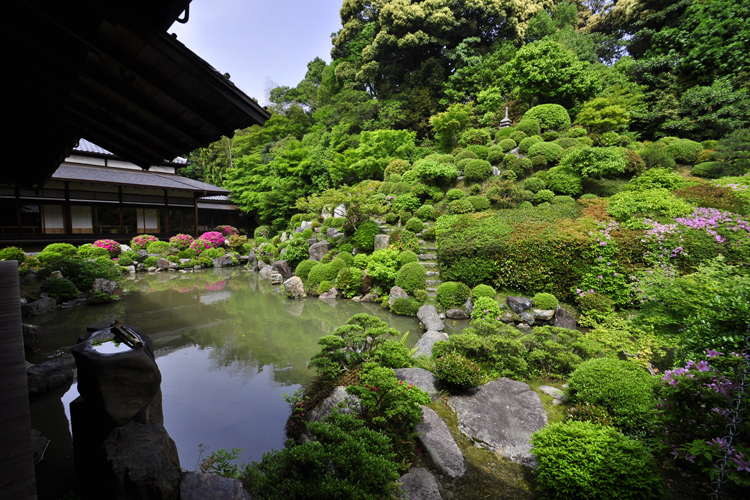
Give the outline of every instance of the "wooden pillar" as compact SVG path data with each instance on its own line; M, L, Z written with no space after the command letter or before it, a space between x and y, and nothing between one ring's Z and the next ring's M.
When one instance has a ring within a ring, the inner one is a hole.
M0 498L19 500L36 500L35 475L31 439L31 429L21 317L18 265L17 261L1 261L0 266L0 380L3 386L0 397L0 451Z

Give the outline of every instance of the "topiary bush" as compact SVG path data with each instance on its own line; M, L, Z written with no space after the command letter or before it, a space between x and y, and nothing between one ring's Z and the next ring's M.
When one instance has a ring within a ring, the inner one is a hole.
M588 422L569 421L551 424L533 434L531 440L532 447L531 452L537 457L536 482L538 490L545 499L597 499L601 500L638 499L660 499L664 491L661 474L657 471L652 457L643 443L627 437L613 428Z
M464 191L460 189L454 188L448 191L445 196L445 199L450 202L453 201L463 199L466 195Z
M523 155L527 155L530 147L535 144L543 142L542 137L538 135L534 135L524 139L519 143L518 148L519 153Z
M572 147L576 147L581 144L574 138L570 137L561 137L563 138L558 138L553 141L553 143L557 144L564 149L568 149Z
M347 298L351 298L358 294L362 284L362 270L355 267L345 267L339 271L335 281L335 288Z
M454 155L454 161L457 165L461 160L468 159L476 159L478 158L477 154L472 151L468 149L463 149Z
M464 166L464 176L467 181L474 182L481 182L487 179L492 173L493 169L491 164L485 160L471 160Z
M563 150L563 148L558 144L551 142L538 142L529 147L528 152L528 156L532 158L539 155L543 156L549 164L553 164L557 162Z
M147 248L148 244L159 240L156 236L145 234L141 234L131 239L130 246L133 250L143 250Z
M434 219L435 213L435 209L433 205L429 204L425 204L420 207L414 214L414 216L420 219L425 222L429 220Z
M455 308L462 308L469 297L470 297L471 291L468 286L460 282L448 281L441 284L438 288L436 294L436 302L445 310Z
M509 138L508 138L501 140L498 144L498 145L502 150L505 153L509 153L509 152L517 147L517 145L515 141Z
M80 292L72 281L66 278L49 278L42 282L40 287L41 291L46 293L57 302L63 302L77 298Z
M481 297L486 297L494 299L496 297L496 293L495 289L491 286L484 284L479 284L474 287L471 292L471 295L475 301Z
M730 163L722 161L709 161L695 165L692 169L691 174L695 176L714 179L722 177L733 176L739 176L745 173L743 169L740 169Z
M571 124L571 120L569 115L565 108L557 104L543 104L530 108L524 115L524 119L534 119L538 121L542 131L549 130L563 131L569 129ZM585 135L585 129L582 129Z
M517 130L521 131L528 136L533 136L540 135L541 131L541 127L539 121L531 117L527 118L524 117L516 126Z
M500 317L501 311L499 304L494 297L488 297L480 296L474 300L474 307L471 314L472 319L496 320Z
M470 196L465 199L473 206L473 211L478 212L489 210L491 203L489 199L485 196L479 195L474 196Z
M172 247L169 242L161 241L155 241L148 244L146 250L149 254L153 254L166 255L172 253Z
M416 217L411 217L406 223L404 228L415 233L418 233L422 231L424 227L424 225L421 219Z
M679 139L666 146L667 151L672 155L677 163L684 164L692 164L696 163L698 155L704 148L701 143L687 139Z
M351 239L352 243L360 250L366 252L372 252L374 247L374 241L375 237L379 232L379 226L373 221L367 221L359 225Z
M450 202L448 206L448 210L450 214L465 214L473 212L474 208L472 204L466 199L461 199Z
M486 143L478 144L480 143L470 144L465 148L470 151L471 151L477 155L478 159L487 160L487 158L489 153L490 147L485 144L490 141L490 137L488 133Z
M404 264L397 272L395 280L395 285L403 289L408 295L413 295L416 290L426 289L426 269L417 261Z
M655 392L659 382L643 368L633 363L613 358L598 358L583 362L573 373L569 380L569 390L573 402L587 402L603 408L611 415L614 425L626 434L643 436L649 431L653 422L656 399Z
M534 203L538 204L547 202L551 202L555 195L554 192L548 189L542 189L535 193L533 200Z
M21 248L12 246L1 249L0 252L0 260L15 260L21 263L25 261L26 257L25 253Z
M537 309L548 310L556 309L559 304L558 300L553 294L545 293L538 293L532 298L533 307Z
M414 298L408 297L400 297L395 299L389 307L390 311L396 314L406 316L415 316L422 305L422 302Z
M481 383L483 379L480 368L478 364L455 352L452 352L436 359L433 373L443 386L453 391L461 391L475 387Z
M538 177L531 177L523 180L523 186L524 190L532 191L532 193L536 193L541 190L546 189L547 185L546 185L545 181Z
M655 143L646 147L639 153L647 168L664 168L669 170L673 169L676 164L673 156L669 152L665 146L657 143Z
M315 266L319 264L319 262L312 260L309 259L301 261L296 267L295 270L295 276L299 277L303 282L305 282L311 269Z

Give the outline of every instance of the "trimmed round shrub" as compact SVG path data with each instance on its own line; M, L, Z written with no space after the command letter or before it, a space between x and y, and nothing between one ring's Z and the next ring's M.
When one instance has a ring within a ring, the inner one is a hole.
M353 259L352 266L363 270L368 267L369 260L369 256L365 254L356 254Z
M480 212L484 211L489 210L491 204L489 199L485 196L481 195L474 196L470 196L465 199L472 205L475 212Z
M692 175L712 179L729 176L737 176L745 174L744 170L730 163L721 161L710 161L695 165L691 171Z
M454 160L457 165L461 160L468 159L478 159L478 158L477 154L472 151L468 149L462 149L456 154L455 155Z
M464 145L468 148L472 146L485 145L491 141L491 134L487 129L477 128L470 128L462 133L459 140L459 144Z
M575 200L573 197L564 195L556 195L551 201L552 205L571 204L575 204Z
M544 156L548 163L552 164L557 162L562 152L563 148L558 144L551 142L538 142L529 147L528 152L528 156L532 158L539 155Z
M489 153L490 147L486 145L486 142L481 144L471 144L466 147L467 150L471 151L477 155L478 159L486 160ZM489 133L487 136L488 140L486 141L489 142Z
M41 253L46 253L57 254L64 257L74 257L77 255L78 251L74 245L66 243L53 243L45 246Z
M336 279L340 270L345 267L345 263L342 262L343 266L334 266L333 262L329 263L320 263L309 270L306 282L306 287L311 291L319 290L319 287L325 280L331 284L325 291L327 291Z
M93 259L104 256L109 257L109 251L103 248L95 247L91 244L83 244L78 249L78 256L83 259ZM41 253L38 257L41 257Z
M575 138L569 137L563 137L554 140L553 143L557 144L564 149L566 149L579 146L580 144Z
M419 261L418 255L413 251L408 250L400 253L398 257L398 262L399 268L403 267L406 264Z
M430 220L434 218L435 211L434 206L429 204L425 204L416 211L414 215L423 221Z
M410 192L399 195L392 202L391 210L396 213L407 211L412 212L418 209L422 204L418 197Z
M480 319L487 320L497 320L501 313L500 305L494 297L479 297L474 300L474 307L471 314L471 318L474 320Z
M24 251L20 248L14 246L10 246L0 250L0 260L15 260L20 263L25 261L26 257Z
M385 221L386 223L391 225L395 224L398 220L398 216L394 213L390 212L385 215Z
M435 360L434 374L441 384L451 390L465 390L478 386L482 381L481 369L478 364L455 352L451 352Z
M538 170L543 170L547 168L549 163L546 157L542 155L536 155L531 157L533 169Z
M698 164L713 161L717 159L715 150L711 149L705 149L698 153L694 164Z
M40 287L41 291L46 293L57 302L62 302L74 299L78 297L79 291L72 281L64 277L62 278L49 278L42 282Z
M147 248L148 244L159 240L156 236L146 234L142 234L138 235L131 239L130 246L133 250L142 250Z
M542 129L539 121L531 117L528 118L524 117L516 126L517 129L523 132L528 136L540 135Z
M545 499L597 499L601 500L638 499L658 499L663 493L662 478L644 444L637 440L629 438L611 427L595 424L590 422L568 421L549 425L531 435L532 453L537 457L536 482L539 491Z
M352 243L360 250L367 252L372 252L374 247L374 238L379 232L379 226L373 221L367 221L359 225L351 239Z
M545 142L552 142L559 138L559 133L555 131L549 130L548 131L544 131L540 134L543 138Z
M696 163L698 155L704 148L701 143L687 139L679 139L667 145L667 151L673 156L677 163L684 164L692 164Z
M96 247L103 248L107 250L111 258L116 258L120 254L122 250L120 245L117 241L110 239L101 239L95 241L91 246Z
M512 150L517 147L517 146L516 142L512 139L508 138L501 140L498 144L500 148L501 148L503 152L508 153Z
M520 154L527 155L530 147L535 144L543 142L542 136L537 135L533 135L522 140L519 144L518 149Z
M566 195L575 196L582 192L583 188L581 176L575 172L559 166L550 169L547 173L547 187L557 193Z
M156 241L149 244L146 249L149 254L168 254L172 252L172 247L169 242L161 241ZM211 248L209 245L207 248Z
M491 175L493 170L491 164L485 160L470 160L464 167L464 176L467 181L474 182L481 182L487 179Z
M396 314L407 316L416 316L417 313L422 304L421 302L413 298L407 297L400 297L395 299L393 303L389 306L390 311Z
M658 385L658 379L654 378L643 368L633 363L613 358L598 358L583 362L573 373L569 380L569 391L574 402L586 402L604 408L612 418L614 425L627 434L642 435L648 431L653 420L653 412L656 402L655 391Z
M517 130L514 126L510 126L512 127L508 127L498 130L495 135L495 143L499 143L502 139L507 138L514 134Z
M553 294L547 293L537 293L532 299L533 307L537 309L548 310L556 309L559 304L558 300Z
M473 288L471 293L473 298L476 300L480 297L486 297L494 299L496 297L496 293L495 289L491 286L484 284L479 284Z
M449 281L441 284L438 288L436 294L436 301L443 309L462 308L467 300L470 296L471 292L470 288L466 284L459 282Z
M450 202L448 206L448 210L450 214L461 214L472 213L474 210L473 205L466 199L461 199Z
M270 226L264 225L265 226L260 226L255 229L253 235L254 239L260 238L271 239L272 230Z
M541 104L529 109L524 115L524 119L536 119L543 131L550 130L562 131L570 128L571 122L569 114L562 105L554 104Z
M490 162L491 164L495 166L501 163L506 153L500 146L496 145L490 147L486 160Z
M588 133L586 129L580 126L575 126L573 127L568 129L567 133L568 137L575 138L577 138L587 136Z
M542 189L537 192L534 196L533 202L539 204L539 203L550 202L554 198L555 194L550 190L546 189Z
M301 261L296 267L295 270L295 276L299 277L303 282L305 282L311 269L315 266L319 264L319 262L312 260L309 259Z
M117 260L117 264L120 266L128 266L133 265L134 262L132 258L128 256L123 256L121 255Z
M426 268L418 262L410 262L403 265L396 274L395 285L402 288L408 295L413 295L416 290L425 289L426 287Z
M647 169L658 168L673 169L676 164L673 156L669 152L665 146L656 143L646 147L639 153L645 164Z
M639 176L633 178L629 183L640 190L658 188L665 188L671 190L676 188L685 181L680 174L661 168L654 168L645 171Z
M286 251L284 254L284 258L291 267L296 267L301 262L309 258L309 244L307 240L302 238L293 238L287 242Z
M416 217L411 217L406 223L404 228L415 233L418 233L422 231L424 227L424 225L421 219Z
M523 186L524 190L527 190L536 193L541 190L546 189L547 185L546 185L545 181L540 178L536 177L531 177L523 180Z
M336 278L335 285L336 289L340 292L347 298L351 298L358 294L362 284L362 270L354 267L347 267L340 270Z
M188 249L194 240L193 236L186 234L178 234L169 238L169 244L179 250L183 250Z
M451 201L459 200L465 198L466 195L464 191L460 189L454 188L455 189L451 189L445 194L445 199L450 202Z

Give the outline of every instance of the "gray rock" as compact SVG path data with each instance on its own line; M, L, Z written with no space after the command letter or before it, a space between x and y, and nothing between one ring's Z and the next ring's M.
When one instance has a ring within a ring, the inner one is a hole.
M40 276L33 269L29 269L20 279L20 285L32 285L37 283L42 280Z
M57 270L52 272L51 272L49 276L49 279L60 279L64 278L64 277L61 271Z
M220 268L225 267L229 267L233 266L233 260L231 255L224 255L216 258L212 260L213 267Z
M457 308L451 308L453 309L448 309L445 313L447 318L452 319L465 319L469 318L469 316L464 310Z
M273 269L270 265L266 264L264 264L264 266L260 268L259 275L260 278L270 279L270 274L274 273Z
M29 356L37 352L39 352L42 335L42 329L40 325L22 324L23 339L25 355Z
M563 328L572 329L576 329L577 324L575 319L573 315L567 310L563 308L558 305L555 311L553 326Z
M346 208L344 204L341 204L335 208L333 213L334 217L346 217L347 213L347 212Z
M337 228L329 227L326 231L326 237L331 238L336 234L337 234L338 230Z
M340 413L348 414L359 409L359 397L348 394L345 386L337 386L328 397L321 402L314 408L310 412L310 420L315 421L319 421L327 417L332 413L334 408L339 408Z
M567 402L568 398L563 391L555 387L549 386L544 385L537 388L542 392L552 397L554 404L558 404L561 402Z
M102 497L114 500L130 500L136 498L140 500L175 500L179 499L182 476L176 445L162 425L158 424L147 425L132 421L123 426L115 427L104 442L104 449L107 463L112 475L110 491Z
M285 231L281 234L280 238L280 242L286 242L289 238L289 237L286 231Z
M127 271L130 274L134 274L137 272L137 268L136 265L132 265L128 266L123 266Z
M303 231L308 228L312 228L312 222L310 221L301 221L300 229Z
M329 299L334 299L338 298L338 292L335 288L335 287L330 288L327 292L321 293L318 298L324 300Z
M555 310L548 310L532 309L532 313L536 321L550 321L554 318Z
M86 297L83 297L79 298L64 302L60 304L60 308L63 309L69 309L82 304L86 303L88 299L84 298Z
M175 263L172 262L162 258L157 260L156 265L157 269L179 269L179 264Z
M535 318L533 314L528 312L529 311L525 311L520 314L521 321L525 324L530 326L535 324Z
M306 297L306 294L303 282L300 277L294 276L284 281L283 285L286 291L288 297L295 299L302 299Z
M437 481L427 469L422 468L412 467L409 472L400 478L402 496L400 498L407 500L442 500L438 487Z
M251 500L250 495L243 489L241 480L228 478L212 474L196 472L186 472L180 485L180 500Z
M286 280L294 276L294 271L288 263L287 260L278 260L273 263L272 266L273 269L282 275L283 279Z
M332 238L336 241L344 240L346 238L346 234L342 232L336 232L333 236Z
M501 172L499 168L495 166L493 166L493 170L492 175L494 176L496 176L500 175Z
M408 298L408 294L401 288L397 286L393 286L390 291L388 303L389 303L389 306L392 305L395 300L399 298Z
M534 467L535 460L531 452L530 436L547 424L547 416L538 394L531 390L527 384L505 378L501 378L471 390L467 394L454 396L449 399L449 405L457 414L460 430L469 437L477 441L483 446L515 462Z
M148 257L148 253L147 250L143 249L141 250L137 250L136 252L139 259L140 260L144 259Z
M443 331L445 327L444 323L440 318L434 305L427 304L420 307L417 313L417 317L420 321L424 330L431 331Z
M94 292L100 292L108 295L112 295L118 287L117 282L109 280L102 278L96 278L92 286L91 291Z
M532 300L525 297L517 296L507 296L507 302L508 306L516 313L518 314L531 308L532 306Z
M258 268L258 260L254 249L253 249L249 252L248 257L247 268L253 271L257 270Z
M309 251L310 259L316 261L320 262L325 254L329 251L330 245L327 241L323 240L324 241L317 242L313 244L309 247Z
M35 429L31 429L31 442L33 455L33 459L35 464L39 462L43 457L45 451L50 441L47 437L43 436L41 432Z
M367 302L372 303L379 302L379 298L377 293L378 292L375 291L368 293L362 297L361 302Z
M466 472L465 460L446 423L431 409L425 406L421 406L423 414L423 420L415 427L415 431L418 435L417 439L439 469L446 475L454 479L464 476Z
M278 273L279 272L271 271L268 276L270 280L272 285L278 285L282 284L284 280L282 274Z
M500 320L504 323L506 324L510 324L514 323L514 314L508 311L503 313Z
M389 244L389 235L385 234L376 234L374 241L374 251L387 248Z
M44 314L52 311L56 309L57 305L55 300L49 297L46 297L27 304L22 304L22 313L26 315L30 315L34 316Z
M32 394L48 391L57 387L72 379L74 375L74 371L62 358L56 358L32 366L26 369L28 392Z
M429 394L432 400L438 400L440 393L437 379L430 371L420 368L400 368L394 370L395 374L398 379L416 386Z
M448 340L448 336L445 332L439 331L426 331L417 342L415 346L416 350L412 357L422 356L432 357L432 348L435 342L442 340Z
M266 263L266 261L259 259L257 263L257 269L260 270L267 266L270 266L270 264Z

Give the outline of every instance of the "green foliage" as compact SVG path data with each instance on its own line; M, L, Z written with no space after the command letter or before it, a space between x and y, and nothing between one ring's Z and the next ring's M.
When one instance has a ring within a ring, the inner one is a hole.
M454 188L449 190L448 190L445 195L445 199L450 202L451 201L459 200L465 198L466 195L464 191L460 189Z
M454 214L465 214L470 213L474 211L474 206L466 199L459 199L461 200L456 200L449 203L449 213Z
M367 252L373 252L375 235L380 231L377 223L370 220L359 225L351 239L351 240L358 249Z
M436 302L445 310L453 308L462 308L467 300L469 299L471 291L467 285L459 282L448 281L441 284L438 288L436 294Z
M341 292L344 297L349 298L353 297L358 294L362 284L362 270L355 267L345 267L339 271L335 282L335 286L338 291Z
M479 159L483 160L487 160L489 152L489 146L485 145L485 144L490 142L490 135L486 130L482 129L482 132L487 133L486 138L486 142L480 143L470 144L466 146L466 150L468 150L476 154ZM482 137L485 137L483 134Z
M390 311L398 315L411 316L415 316L422 305L422 302L410 297L400 297L395 299L389 308Z
M0 260L15 260L19 262L19 264L24 262L26 259L26 254L21 248L13 246L9 246L0 250Z
M516 125L516 129L523 132L528 136L535 136L541 134L541 129L539 121L537 119L530 117L525 117Z
M746 172L750 171L750 127L733 131L721 139L716 146L717 153L728 163L732 165L732 169L738 172Z
M569 129L571 124L571 120L565 108L557 104L542 104L533 107L524 114L524 119L536 119L539 123L542 131L550 130L563 131Z
M603 97L598 97L584 103L576 117L575 123L585 127L592 132L599 133L603 133L609 131L619 131L625 129L630 121L631 116L627 108L627 101L614 95Z
M467 181L472 182L481 182L487 179L492 173L492 166L488 161L476 159L478 160L472 160L467 163L464 168L464 176Z
M434 206L429 204L425 204L420 207L414 214L418 218L425 222L434 218L435 212Z
M150 243L149 243L146 249L149 254L155 254L164 255L172 253L172 248L169 242L163 241L155 241Z
M429 120L435 134L436 140L440 146L441 150L447 152L452 150L457 144L462 133L470 126L473 119L474 111L473 103L466 104L456 103L448 107L446 111L433 116Z
M295 276L299 277L303 282L307 281L308 276L311 269L315 266L319 264L319 262L310 259L306 259L297 264L295 271Z
M57 302L63 302L77 298L80 292L72 281L66 278L47 278L40 286L41 291L46 293Z
M744 170L738 169L728 162L720 161L710 161L695 165L690 174L700 177L715 179L723 177L740 175L744 174Z
M408 295L413 295L416 290L421 290L426 288L426 269L417 261L413 261L403 265L397 272L395 280L395 285L403 289Z
M573 150L562 158L559 165L561 169L576 172L584 179L591 178L611 178L624 173L626 166L626 160L620 148L610 147L605 148L595 147L584 147Z
M284 256L288 264L292 267L296 267L301 263L309 258L309 244L305 238L293 238L287 242L286 249Z
M404 228L415 233L418 233L422 231L424 227L424 225L421 219L416 217L413 217L407 221Z
M390 249L382 249L376 251L371 255L367 264L367 273L380 283L385 289L389 289L393 286L396 276L398 268L398 261L399 251Z
M507 153L509 152L517 146L516 142L512 139L508 138L505 138L498 142L498 144L502 149L503 152Z
M654 188L637 191L623 191L612 196L607 207L607 212L612 216L621 221L637 216L660 216L679 217L692 212L693 206L685 200L678 198L665 188Z
M455 391L461 391L475 387L481 383L483 379L479 365L457 353L449 353L436 359L433 373L440 383L449 389Z
M536 192L533 199L534 203L538 204L542 203L551 202L555 196L554 192L548 189L543 189Z
M632 179L629 183L637 190L642 190L658 188L663 188L671 191L684 183L684 179L678 174L663 168L653 168L643 172L642 174Z
M587 402L603 408L611 415L614 425L624 433L632 435L644 435L649 431L653 421L653 410L656 402L655 391L658 383L646 370L632 363L613 358L599 358L586 361L579 366L569 379L569 392L575 402Z
M109 257L109 252L106 248L96 247L90 244L83 244L78 249L78 256L83 259L95 259L99 257Z
M475 300L481 297L486 297L494 299L496 295L496 292L494 288L488 285L484 284L480 284L475 286L472 290L472 297Z
M497 320L500 316L501 312L499 305L493 294L493 297L482 296L474 298L474 308L471 314L471 318L474 319Z
M402 212L404 211L413 212L418 209L421 205L420 200L414 194L410 193L406 193L398 196L393 200L391 208L394 212Z
M688 139L679 139L667 145L667 150L675 159L677 163L684 164L694 164L697 159L698 153L703 150L703 146L699 143Z
M325 280L331 284L336 280L339 270L346 266L345 262L339 267L332 262L330 263L320 263L314 266L309 270L306 282L305 283L308 290L312 292L319 291L319 287L324 288L320 286Z
M521 339L526 348L525 358L529 372L547 377L566 378L581 365L583 361L602 356L604 352L603 346L599 343L591 340L577 331L563 328L557 328L549 326L534 327L533 332Z
M544 157L548 163L552 164L557 162L561 155L563 150L562 146L553 142L538 142L529 146L527 153L529 157L534 157L540 155Z
M676 163L673 156L672 156L664 145L657 143L655 143L646 147L639 153L646 166L647 169L656 168L662 168L670 170L673 169Z
M543 138L538 135L534 135L524 139L520 141L518 148L520 154L526 155L528 152L530 147L535 144L539 143L544 142Z
M535 294L532 300L534 308L545 310L549 310L556 309L559 303L558 299L554 295L547 293L541 293Z
M664 490L661 475L656 469L651 455L640 441L625 436L613 428L588 422L569 421L546 426L531 437L532 453L537 457L537 486L545 499L593 498L602 499L659 499Z
M472 151L468 149L463 149L454 155L455 164L458 164L461 160L468 159L478 159L477 154Z
M474 196L470 196L465 199L470 203L473 208L473 212L480 212L484 211L489 210L491 205L490 200L485 196L478 195Z
M532 191L532 193L536 193L541 190L546 189L547 185L546 185L545 181L538 177L531 177L524 180L523 183L524 190Z

